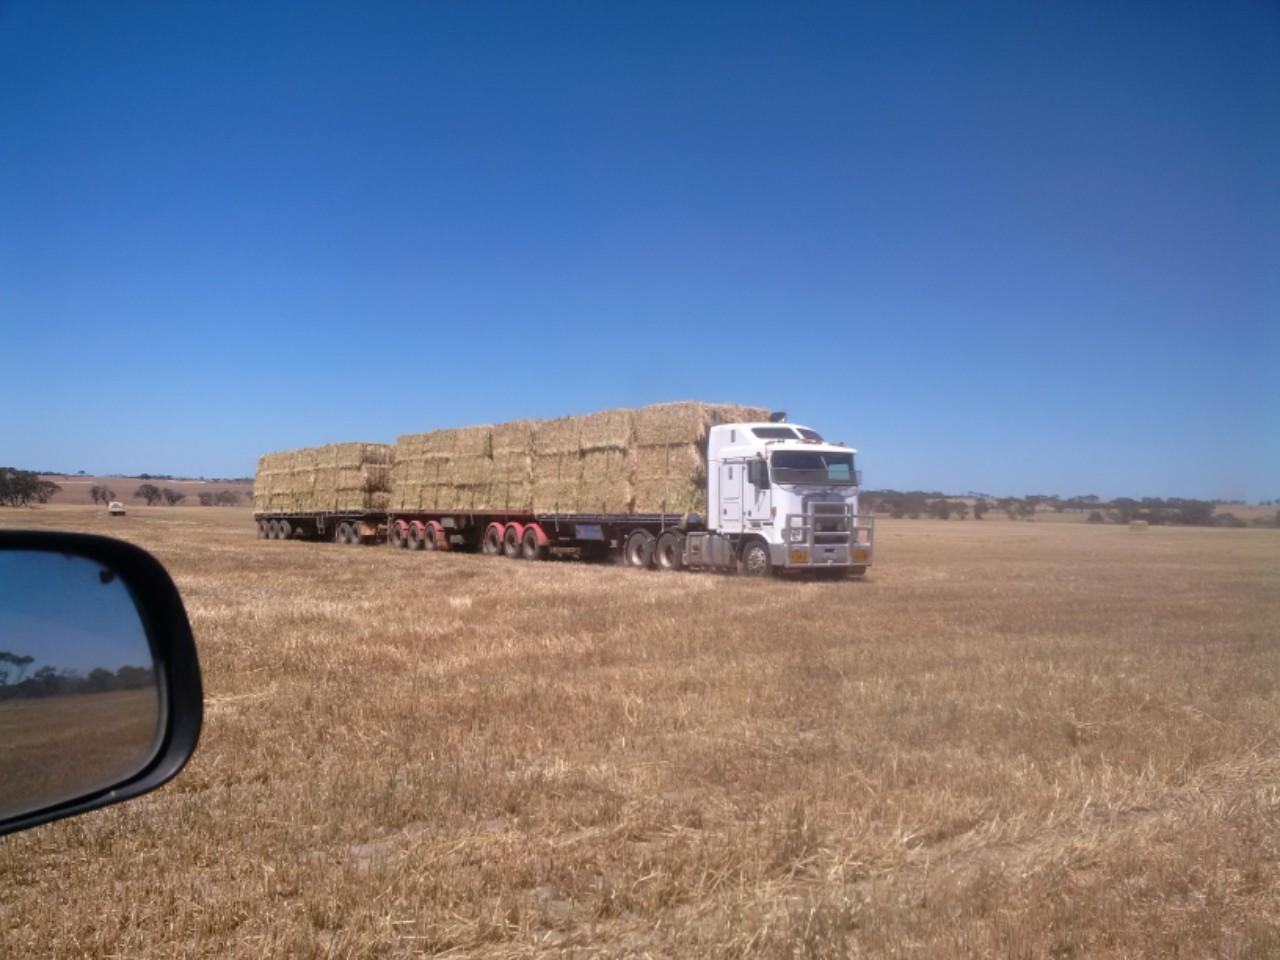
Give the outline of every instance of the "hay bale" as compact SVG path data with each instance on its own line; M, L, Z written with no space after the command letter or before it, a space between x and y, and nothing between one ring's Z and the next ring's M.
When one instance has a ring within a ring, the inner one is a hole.
M638 481L634 483L633 510L639 514L659 514L682 515L690 513L706 514L706 485L670 478Z
M706 459L700 448L692 443L632 448L628 455L628 465L633 481L675 478L705 482L706 472Z
M266 455L259 460L259 477L255 477L255 509L277 512L316 512L340 510L378 511L387 509L391 501L393 451L389 445L358 442L315 447Z
M711 421L710 404L695 402L677 402L646 406L636 410L634 420L634 446L661 446L686 443L699 443L703 441Z
M556 419L537 421L532 437L531 452L535 458L553 455L560 455L579 452L583 417L565 417Z
M498 424L491 429L490 454L496 458L500 455L518 454L527 456L532 454L538 421L525 419Z
M611 449L624 450L631 445L635 429L635 421L636 411L622 408L598 412L575 418L580 424L579 450L586 451Z

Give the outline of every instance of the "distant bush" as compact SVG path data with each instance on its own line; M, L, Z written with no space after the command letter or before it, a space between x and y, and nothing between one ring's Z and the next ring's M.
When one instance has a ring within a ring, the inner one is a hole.
M1233 528L1240 528L1249 526L1246 522L1234 514L1229 512L1225 512L1215 517L1215 524L1219 526Z
M62 489L58 484L43 479L36 473L9 467L0 467L0 505L11 506L27 506L33 503L47 503L50 498Z
M219 492L203 491L198 494L198 500L201 506L234 506L239 505L241 498L238 492L230 490L217 491Z
M1087 522L1092 523L1105 523L1105 518L1102 512L1098 510L1093 510L1088 514Z

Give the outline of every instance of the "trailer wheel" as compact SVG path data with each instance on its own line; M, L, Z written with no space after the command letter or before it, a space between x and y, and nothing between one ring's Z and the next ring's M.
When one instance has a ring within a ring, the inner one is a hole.
M434 551L441 548L440 544L443 537L443 529L437 521L429 521L425 524L424 533L423 548L429 551Z
M336 543L343 544L355 543L354 532L350 523L346 521L342 521L336 526L334 538Z
M760 540L750 540L743 547L741 557L741 571L748 576L761 577L768 576L772 568L770 552L767 544Z
M679 532L670 530L663 533L657 540L655 551L655 564L658 569L664 571L677 571L683 568L684 538Z
M396 520L389 525L388 534L388 539L392 547L397 548L404 548L408 546L409 534L409 527L403 520Z
M482 543L482 552L487 555L496 556L501 554L503 550L504 529L501 524L491 523L486 529Z
M266 539L270 538L269 521L261 520L256 521L257 531L257 539Z
M426 529L421 521L415 520L406 524L404 538L404 545L408 549L417 551L424 549L424 542L426 535Z
M632 532L626 542L624 555L629 566L646 569L652 565L653 561L655 538L649 531L641 529Z
M289 521L285 520L280 520L277 527L279 539L287 540L292 538L293 534L293 528Z
M538 530L531 526L525 529L522 541L522 554L524 559L534 561L545 560L549 552L547 545L542 542L538 534Z
M522 525L518 523L511 523L506 526L503 537L503 554L510 559L523 559L522 542L524 530Z

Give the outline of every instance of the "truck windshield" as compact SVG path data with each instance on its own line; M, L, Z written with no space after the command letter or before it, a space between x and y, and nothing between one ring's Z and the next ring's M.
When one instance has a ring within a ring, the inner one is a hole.
M826 453L802 451L778 451L771 456L772 478L777 483L812 483L854 485L856 479L854 468L854 457L852 453Z

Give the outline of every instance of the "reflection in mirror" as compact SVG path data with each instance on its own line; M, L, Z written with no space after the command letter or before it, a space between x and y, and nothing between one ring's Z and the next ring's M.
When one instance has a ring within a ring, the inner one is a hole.
M160 728L160 699L151 652L140 616L128 590L113 571L87 558L41 551L0 551L0 819L32 812L119 784L142 770L156 754Z

